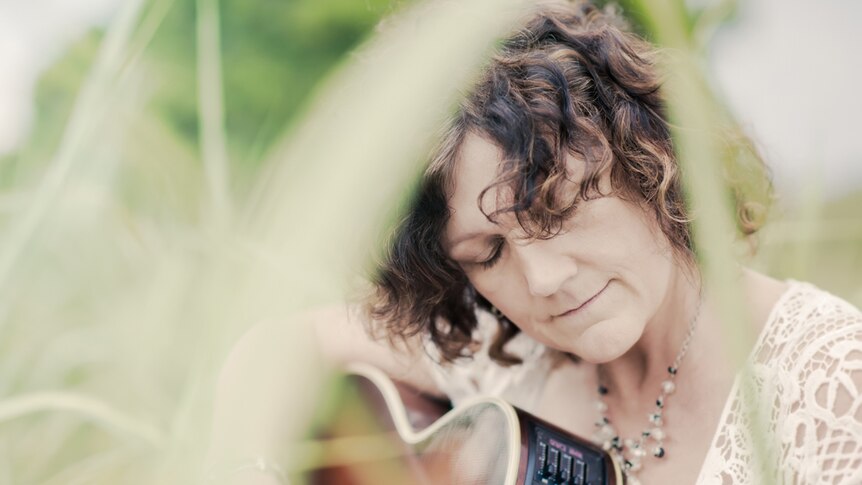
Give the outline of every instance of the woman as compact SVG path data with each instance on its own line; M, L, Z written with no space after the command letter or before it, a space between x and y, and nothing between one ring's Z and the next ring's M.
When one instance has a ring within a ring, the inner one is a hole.
M742 270L739 283L747 298L756 344L745 350L753 366L750 380L737 377L711 292L702 286L650 46L623 30L614 15L583 4L544 5L502 46L462 104L426 172L417 197L374 281L377 290L364 311L330 310L310 317L321 331L321 346L334 362L362 360L431 393L458 401L477 393L495 394L579 436L593 436L625 465L628 483L758 483L768 476L782 483L862 483L862 314L851 305L808 284L778 281L750 270ZM232 455L267 456L280 429L277 395L267 412L256 413ZM222 377L223 389L237 389L249 371L245 358L278 341L278 330L273 326L257 328L237 347ZM742 390L753 390L763 406L767 440L761 469L753 460L753 445ZM276 483L272 465L238 468L236 483ZM747 236L758 229L749 200L738 198L739 225ZM229 398L222 398L215 418L244 414ZM360 329L365 323L378 339L369 339Z

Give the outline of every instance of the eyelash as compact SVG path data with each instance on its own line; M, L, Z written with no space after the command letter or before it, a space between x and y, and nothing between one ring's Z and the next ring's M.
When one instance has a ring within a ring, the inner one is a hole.
M484 269L489 269L494 266L499 259L502 253L503 241L499 241L496 245L493 253L490 258L484 261L477 263Z

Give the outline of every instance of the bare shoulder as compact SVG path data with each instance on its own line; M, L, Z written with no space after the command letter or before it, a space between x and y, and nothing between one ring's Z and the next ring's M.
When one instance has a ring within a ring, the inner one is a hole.
M802 321L807 329L822 323L828 323L834 320L840 320L838 326L843 327L851 321L858 321L862 312L851 303L813 284L799 281L781 281L755 271L746 269L745 275L750 301L757 321L765 321L775 309L787 314L785 319L793 322Z
M779 281L749 270L747 274L752 304L757 322L770 325L763 338L770 342L768 355L787 366L795 368L800 366L800 355L810 356L817 355L824 358L828 353L836 356L849 349L862 349L862 312L852 304L833 294L810 283L798 281Z
M758 332L763 329L776 305L789 288L789 283L771 277L767 275L751 269L744 269L743 278L746 283L747 292L752 313L752 318Z

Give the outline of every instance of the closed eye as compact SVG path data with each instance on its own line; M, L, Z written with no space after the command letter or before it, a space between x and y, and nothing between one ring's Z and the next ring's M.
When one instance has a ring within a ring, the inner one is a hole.
M488 269L494 266L499 259L501 255L503 247L504 241L503 239L499 239L494 246L493 252L490 257L485 260L478 263L483 269Z

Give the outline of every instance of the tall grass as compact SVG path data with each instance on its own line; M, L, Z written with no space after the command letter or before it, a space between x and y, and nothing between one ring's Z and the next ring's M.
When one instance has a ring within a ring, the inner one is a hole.
M19 180L20 204L8 222L3 243L3 340L0 446L4 483L190 483L198 475L206 445L214 375L228 347L245 328L263 318L280 318L307 305L344 298L348 272L360 267L381 228L420 168L421 155L476 66L518 12L518 1L444 2L402 12L370 42L361 48L319 89L304 116L268 153L258 185L247 201L237 201L231 190L222 93L218 2L202 0L197 3L199 147L189 146L147 107L156 63L141 62L141 42L158 29L158 17L171 8L170 2L131 3L111 27L70 120L55 161L32 190ZM297 409L307 409L324 381L305 328L298 328L282 349L295 365L308 368L307 382L296 382Z
M667 49L667 75L666 92L674 139L690 209L693 215L693 232L704 283L714 296L727 343L728 357L734 368L741 368L746 380L750 377L746 360L756 338L742 286L737 283L741 280L741 268L734 259L733 249L736 230L734 222L736 210L733 204L732 189L726 182L724 167L736 168L736 160L742 150L723 150L720 139L714 133L725 131L720 114L699 67L695 44L686 26L690 24L683 3L672 0L657 0L640 4L648 26L658 43ZM746 410L753 429L754 461L758 470L765 469L769 451L766 422L755 396L744 396L750 405ZM747 175L736 169L730 176L743 177ZM740 386L743 393L749 390L747 386ZM768 474L762 479L770 480ZM753 176L762 175L755 171Z
M498 36L510 25L523 1L441 2L400 11L384 29L350 56L310 96L304 110L262 154L256 182L248 195L236 190L225 116L220 2L196 0L198 145L190 144L149 104L158 85L160 65L148 56L148 46L175 3L171 0L127 1L102 41L100 52L80 92L57 151L40 172L16 171L7 182L0 245L0 484L87 484L190 483L197 476L207 441L214 376L228 348L248 326L262 319L280 318L307 306L342 299L368 254L376 252L377 234L391 222L421 167L422 157L453 103ZM670 85L678 146L685 165L685 181L701 223L695 229L710 283L722 291L726 320L741 323L728 338L742 344L746 339L733 271L731 244L734 230L725 187L715 183L729 166L710 133L716 124L727 125L726 114L706 88L699 65L697 38L711 27L705 20L694 30L681 2L639 2L654 39L680 53ZM764 233L762 252L755 264L781 276L807 276L860 304L862 289L850 267L827 260L862 262L862 224L857 213L813 198L801 218L780 220ZM309 369L306 382L296 382L297 410L307 410L327 380L309 344L308 328L296 328L282 349L294 364ZM741 352L729 357L741 362Z

